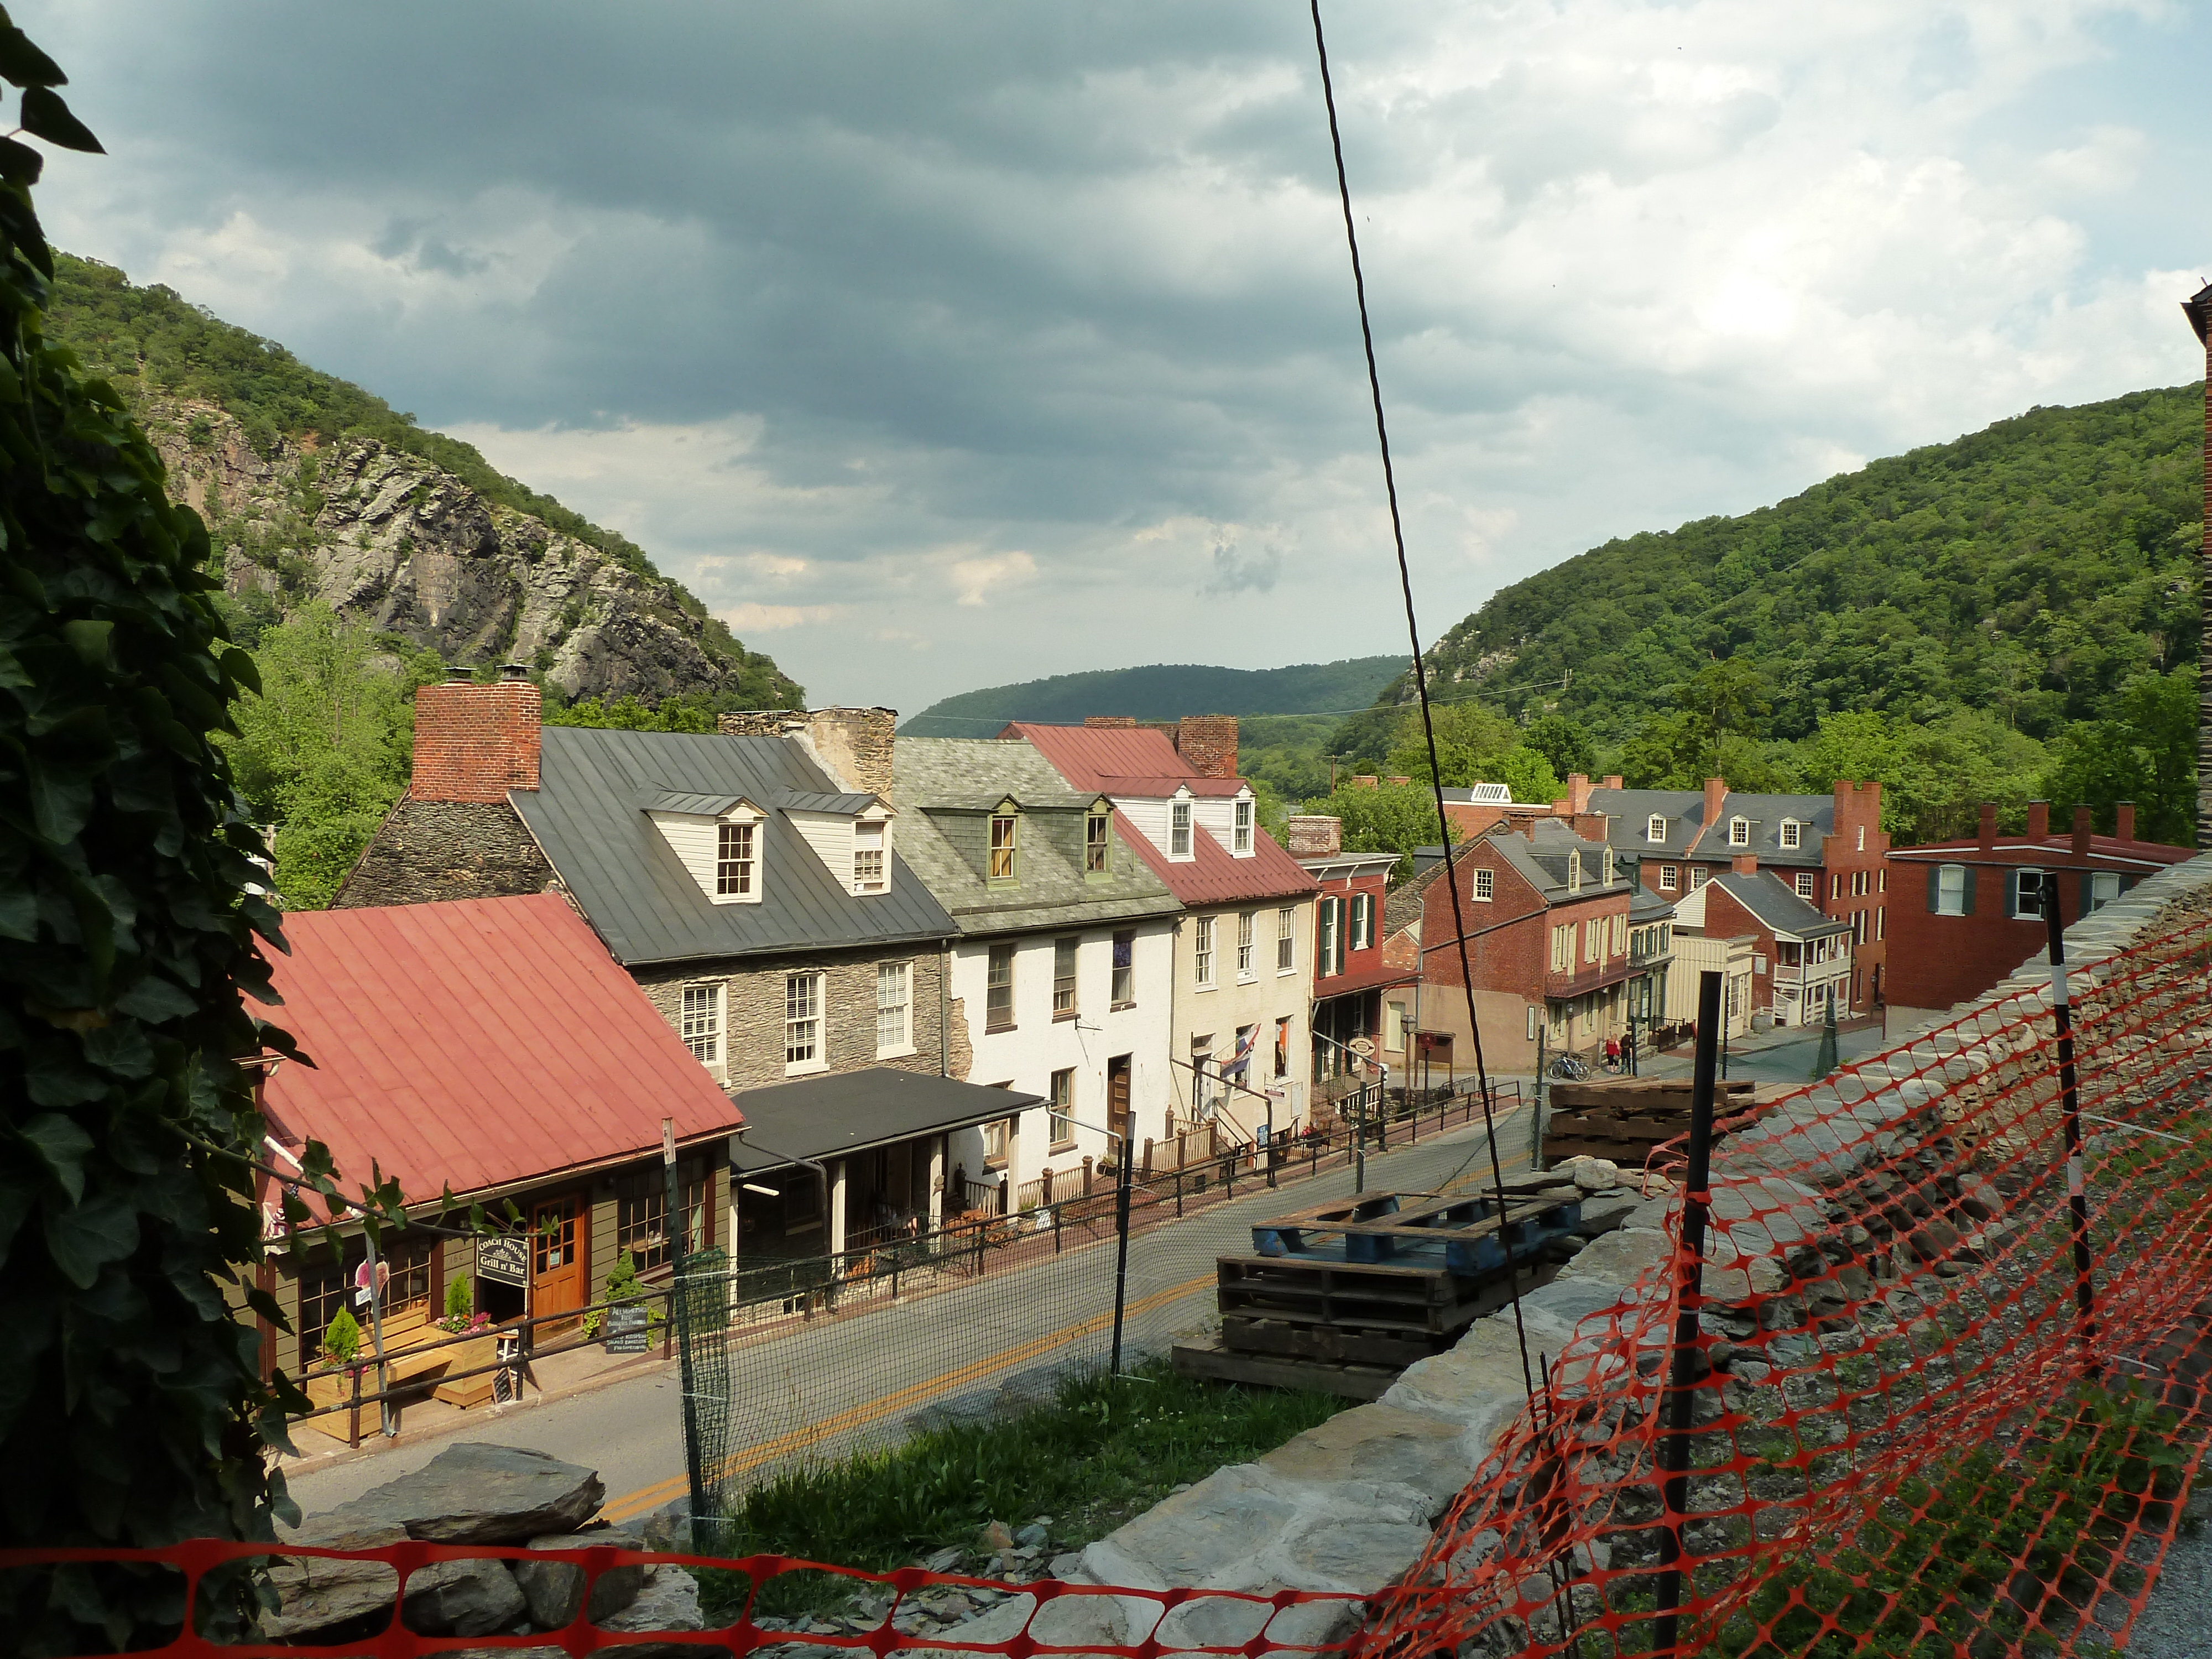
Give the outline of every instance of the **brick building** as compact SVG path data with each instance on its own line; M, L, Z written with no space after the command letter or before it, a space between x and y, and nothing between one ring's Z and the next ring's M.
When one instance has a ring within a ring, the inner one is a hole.
M1673 905L1662 896L1640 890L1610 847L1577 835L1557 819L1538 819L1523 834L1502 827L1455 848L1452 859L1486 1064L1498 1073L1528 1072L1536 1065L1540 1028L1547 1052L1589 1051L1659 1016L1672 950ZM1436 858L1392 897L1397 916L1416 901L1420 907L1418 1022L1421 1030L1449 1033L1455 1057L1474 1052L1453 905L1440 848Z
M1832 1010L1839 1019L1846 1016L1854 971L1854 923L1842 917L1826 915L1800 895L1792 873L1762 870L1754 857L1744 854L1731 866L1698 884L1676 906L1677 924L1681 933L1735 943L1749 939L1752 959L1748 981L1729 981L1731 1031L1737 1019L1765 1015L1779 1026L1824 1024Z
M1700 790L1626 790L1614 775L1596 784L1577 774L1571 778L1565 814L1581 833L1601 836L1622 859L1634 861L1639 884L1669 899L1679 898L1748 855L1822 915L1847 922L1854 941L1845 1012L1863 1012L1886 1000L1889 835L1881 828L1881 783L1838 781L1830 795L1758 793L1730 790L1722 779L1709 780Z
M2148 874L2191 856L2190 850L2135 839L2133 805L2120 805L2113 836L2094 835L2087 807L2077 807L2070 835L2051 834L2045 802L2031 802L2025 834L2000 833L1994 805L1984 805L1976 837L1894 849L1890 855L1897 882L1890 922L1897 951L1891 977L1891 1006L1900 1021L1911 1021L1984 994L2045 945L2045 902L2055 902L2068 925L2117 897Z
M1344 851L1341 821L1333 816L1292 816L1285 826L1287 850L1322 889L1315 907L1312 1079L1317 1094L1340 1094L1365 1079L1352 1043L1364 1038L1373 1045L1373 1060L1389 1067L1393 1079L1402 1083L1407 1076L1407 1033L1413 1023L1413 987L1419 975L1418 958L1393 960L1384 925L1389 875L1395 862L1395 854Z

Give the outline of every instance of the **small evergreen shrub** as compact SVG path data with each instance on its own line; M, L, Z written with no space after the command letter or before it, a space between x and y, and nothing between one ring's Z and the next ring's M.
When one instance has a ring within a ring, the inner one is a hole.
M326 1328L323 1340L324 1350L331 1359L340 1364L349 1364L358 1356L362 1346L362 1333L358 1323L349 1310L341 1308Z

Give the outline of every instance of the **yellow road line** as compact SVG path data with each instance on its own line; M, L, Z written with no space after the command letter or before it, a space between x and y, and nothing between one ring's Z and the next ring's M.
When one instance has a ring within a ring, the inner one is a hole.
M793 1450L803 1449L850 1428L856 1428L1014 1366L1073 1340L1110 1328L1111 1309L1101 1314L871 1401L736 1453L724 1464L723 1477L747 1471ZM604 1504L602 1516L613 1522L631 1518L682 1495L689 1489L688 1472L633 1492ZM1211 1271L1126 1304L1125 1320L1182 1298L1216 1283L1217 1273Z

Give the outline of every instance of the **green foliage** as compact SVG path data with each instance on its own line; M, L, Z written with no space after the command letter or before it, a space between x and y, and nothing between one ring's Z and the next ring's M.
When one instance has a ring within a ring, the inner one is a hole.
M643 1294L632 1254L626 1250L620 1253L605 1281L604 1299L610 1302L634 1300Z
M1398 860L1390 877L1395 882L1413 873L1413 854L1419 847L1440 845L1443 838L1431 786L1381 784L1371 788L1346 783L1328 795L1305 803L1305 811L1336 817L1343 822L1343 846L1346 851L1396 854ZM1462 838L1455 827L1450 836L1455 842Z
M1727 662L1758 664L1771 715L1744 704L1720 724L1731 734L1721 770L1741 787L1746 766L1785 780L1826 771L1809 753L1826 720L1841 714L1881 714L1896 729L1935 730L1929 743L2000 781L2041 775L2043 757L1995 737L1997 729L2060 748L2053 785L2107 811L2122 787L2170 802L2172 773L2154 710L2121 711L2129 687L2193 668L2197 658L2203 388L2147 391L2079 408L2041 408L1954 441L1876 462L1767 509L1614 541L1500 591L1441 639L1427 657L1431 682L1474 688L1500 713L1534 721L1553 714L1585 726L1629 782L1694 787L1711 767L1712 706L1686 717L1674 690ZM1411 681L1401 674L1370 714L1345 723L1333 745L1339 753L1379 754ZM2129 722L2133 759L2098 770L2109 738L2096 722ZM1936 805L1900 823L1923 836L1952 813L1943 789L1918 792Z
M1522 738L1523 744L1543 757L1558 776L1564 778L1574 773L1595 775L1597 756L1590 733L1578 723L1562 715L1547 714L1530 723Z
M1403 655L1364 658L1267 670L1242 670L1184 665L1088 672L981 690L941 700L911 718L901 728L907 736L984 738L1011 720L1078 725L1089 715L1115 714L1146 720L1176 720L1186 714L1282 715L1334 715L1365 706L1406 665Z
M1565 787L1544 754L1523 743L1521 728L1478 704L1466 703L1435 708L1431 713L1437 743L1437 770L1445 787L1463 788L1479 781L1507 783L1516 800L1550 802L1565 793ZM1425 787L1434 783L1419 713L1417 709L1401 715L1393 746L1384 762L1386 776L1407 776Z
M1065 1384L1057 1401L1014 1417L929 1431L896 1448L782 1477L749 1491L720 1550L732 1556L769 1553L878 1571L890 1570L945 1544L974 1545L977 1530L994 1518L1018 1526L1038 1513L1052 1516L1054 1543L1073 1548L1102 1535L1181 1483L1199 1481L1221 1467L1252 1460L1332 1416L1350 1403L1325 1395L1244 1388L1182 1378L1158 1361L1139 1369L1134 1380L1092 1376ZM757 1611L774 1613L830 1604L849 1591L850 1583L790 1575L765 1586ZM743 1604L750 1580L736 1572L702 1574L702 1595L712 1624L728 1620Z
M145 1547L192 1537L267 1538L284 1489L264 1463L265 1443L281 1439L280 1395L259 1379L254 1337L230 1316L227 1293L279 1320L276 1302L254 1286L260 1216L246 1163L264 1135L241 1057L289 1041L248 1013L240 992L268 988L254 939L281 939L276 911L248 892L261 842L237 809L227 756L210 738L255 672L248 654L227 642L210 593L205 527L167 497L161 463L116 395L45 336L51 261L29 196L40 157L16 140L0 148L0 1315L10 1350L0 1373L0 1546ZM180 1608L173 1580L113 1575L95 1595L47 1596L17 1574L0 1583L0 1622L21 1654L102 1651L148 1644L175 1628ZM247 1593L243 1577L207 1584L203 1629L235 1630ZM23 85L29 47L0 14L0 73ZM31 122L26 128L65 143L58 118Z
M599 699L583 699L558 708L549 704L543 718L546 725L641 731L708 732L715 731L717 709L701 693L668 698L656 705L648 705L630 696L606 703Z
M2005 820L2016 824L2025 819L2025 803L2036 793L2038 775L2045 763L2044 747L1985 710L1959 709L1920 725L1875 710L1826 715L1812 738L1796 747L1797 787L1826 793L1839 778L1883 783L1883 823L1893 834L1922 842L1972 833L1981 802L1996 802Z
M465 1277L457 1276L448 1282L444 1299L444 1315L449 1320L466 1321L473 1312L473 1297L471 1280Z
M254 656L261 689L241 698L234 714L237 736L228 741L235 777L256 818L274 828L275 886L286 909L315 908L325 905L408 783L411 750L412 698L416 688L441 678L435 658L339 620L328 606L311 603L264 634Z
M351 1363L360 1352L362 1343L362 1334L358 1322L349 1309L341 1307L326 1328L322 1339L322 1350L333 1362L342 1364Z
M2193 842L2196 812L2198 671L2188 666L2167 675L2137 675L2122 689L2110 717L2064 730L2051 745L2051 763L2041 786L2060 822L2068 821L2075 805L2091 805L2097 827L2109 834L2114 826L2116 805L2126 800L2137 804L2136 834L2145 839L2186 846Z

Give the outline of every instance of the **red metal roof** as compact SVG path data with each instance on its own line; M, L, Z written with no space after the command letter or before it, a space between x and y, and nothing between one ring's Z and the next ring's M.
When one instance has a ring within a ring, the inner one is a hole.
M999 734L1029 740L1075 789L1139 796L1166 796L1185 787L1196 795L1232 796L1245 786L1241 779L1212 777L1195 772L1162 730L1142 727L1075 727L1014 721Z
M289 914L284 921L292 954L272 956L272 982L284 1002L270 1012L316 1065L277 1064L265 1087L264 1109L278 1139L295 1150L311 1137L329 1146L345 1191L370 1182L372 1162L412 1203L434 1199L448 1183L458 1196L622 1159L659 1148L662 1118L672 1116L678 1141L732 1132L743 1117L564 897L550 895Z
M2039 840L2027 836L2001 833L1983 859L1999 863L2079 868L2070 834L2055 833ZM2089 837L2089 859L2158 865L2178 864L2197 856L2192 849L2160 843L2098 835ZM1975 862L1974 858L1957 856L1978 853L1978 836L1891 848L1890 858L1912 860L1948 857L1950 861Z

